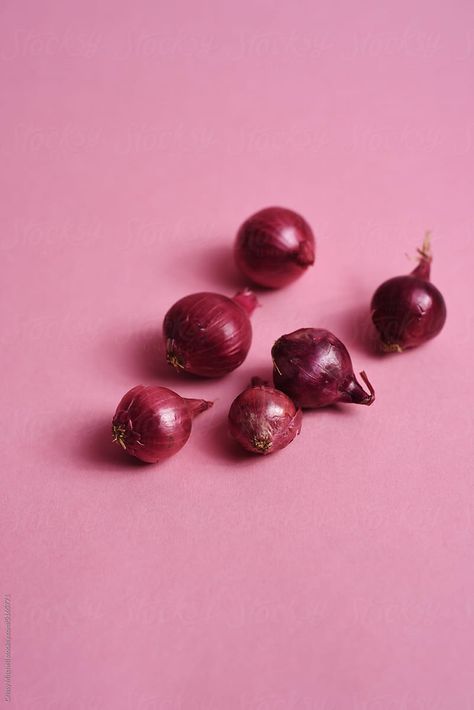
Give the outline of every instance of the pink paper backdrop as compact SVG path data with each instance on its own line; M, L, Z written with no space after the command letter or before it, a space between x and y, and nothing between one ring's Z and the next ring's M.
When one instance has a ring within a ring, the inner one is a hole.
M473 648L474 617L472 439L474 333L472 311L474 5L468 2L281 2L265 0L238 2L81 2L5 0L0 7L1 159L2 372L3 376L1 591L12 596L12 705L25 710L470 710L474 707ZM198 289L233 293L240 284L229 251L237 227L248 214L271 203L292 207L306 216L319 238L316 267L290 289L260 295L253 347L245 364L225 380L212 382L179 379L160 360L159 338L162 316L176 298ZM366 369L378 392L373 408L345 407L305 415L301 435L285 452L264 459L244 458L226 441L225 420L229 403L254 374L269 375L269 347L279 335L307 324L330 328L347 343L357 370ZM449 319L440 338L404 356L377 357L365 345L369 297L380 281L413 268L404 254L414 254L426 228L433 229L433 278L446 297ZM191 441L179 455L160 467L138 467L110 443L109 420L123 392L138 383L163 383L185 394L215 399L215 408L197 420Z

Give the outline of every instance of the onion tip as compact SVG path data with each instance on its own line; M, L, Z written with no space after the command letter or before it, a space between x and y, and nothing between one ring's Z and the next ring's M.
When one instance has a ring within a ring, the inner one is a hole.
M231 299L240 306L249 316L252 314L256 307L260 307L260 304L254 292L250 288L245 288L244 290L239 292Z
M424 240L421 249L419 247L418 251L419 255L423 258L431 260L432 256L431 251L431 231L427 230L425 233Z
M432 261L431 242L431 233L428 229L425 234L422 246L417 249L418 259L418 264L412 272L413 276L429 281L430 277L430 269Z
M214 402L200 399L184 398L187 404L193 417L207 410L213 406Z
M360 403L365 405L370 406L375 400L375 390L368 378L368 377L365 371L361 371L360 376L363 381L369 390L369 395L366 401Z

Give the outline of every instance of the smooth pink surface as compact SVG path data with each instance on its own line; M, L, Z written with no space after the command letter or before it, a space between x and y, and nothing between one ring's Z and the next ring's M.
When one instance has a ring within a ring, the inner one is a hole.
M2 373L3 377L1 591L12 595L12 704L21 709L62 710L471 710L473 706L473 400L472 240L474 7L470 2L303 2L252 1L187 3L6 0L0 7L1 157ZM263 306L254 313L255 341L245 365L220 382L179 379L157 353L162 316L178 296L208 289L232 294L241 283L231 264L232 239L243 218L271 203L301 211L315 230L318 246L317 265L287 290L259 295ZM301 436L283 452L263 459L242 457L224 437L227 406L252 376L270 374L269 348L280 334L308 325L330 328L348 345L356 370L366 369L378 396L373 408L347 406L305 415ZM433 280L446 296L449 320L438 339L404 356L376 357L364 346L369 298L382 280L414 268L405 256L421 244L425 228L433 229ZM135 465L110 443L110 420L121 395L138 383L161 383L185 395L216 399L214 408L197 419L187 447L160 468Z

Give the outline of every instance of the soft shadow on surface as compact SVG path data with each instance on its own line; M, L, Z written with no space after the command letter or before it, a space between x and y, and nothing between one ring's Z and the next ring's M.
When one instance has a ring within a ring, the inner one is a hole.
M108 369L112 369L129 382L131 387L138 384L160 383L166 386L172 386L173 381L176 382L177 374L167 363L164 343L160 324L145 324L141 326L138 322L138 328L129 329L125 327L106 333L96 346L96 358L100 366L106 357Z
M328 406L315 409L303 409L303 422L311 420L316 423L318 419L323 421L324 417L351 416L358 405L343 403L336 403Z
M112 442L111 423L111 418L102 417L82 429L81 437L77 439L76 446L72 448L71 453L75 455L79 463L94 470L101 469L111 469L115 474L118 470L127 473L149 472L153 467L129 455L116 443Z
M362 304L333 315L332 320L333 326L332 330L342 341L350 351L353 348L365 353L365 355L378 359L387 355L380 348L378 336L371 319L370 309L366 304Z
M167 363L165 342L160 328L148 329L136 332L129 340L124 342L124 347L127 351L126 359L123 366L125 371L136 384L158 384L179 392L179 387L186 384L200 382L204 383L215 380L200 377L184 371L177 371Z
M271 360L262 360L254 365L250 364L251 352L241 366L223 376L214 378L201 377L188 372L177 371L169 365L166 359L166 353L165 342L160 329L153 330L149 329L134 335L124 346L127 350L127 357L123 367L125 372L138 384L157 384L168 387L184 395L180 390L180 386L194 385L202 386L202 393L208 391L211 384L226 381L230 378L236 383L235 396L250 383L252 377L259 376L272 385L272 371Z
M194 442L197 447L209 454L211 459L217 459L232 464L248 463L258 458L258 456L246 451L233 440L228 431L227 413L215 419L209 427L203 427L196 435Z
M249 286L249 282L239 272L235 264L233 255L232 242L224 244L218 244L205 248L199 253L194 253L190 257L193 261L193 271L195 274L198 268L204 283L209 283L209 288L205 290L221 292L225 295L231 295L235 292Z
M136 333L129 341L124 343L124 347L128 348L126 367L128 374L144 384L157 381L173 389L173 385L179 383L181 376L173 370L166 360L166 353L165 344L160 327L155 329L147 329Z

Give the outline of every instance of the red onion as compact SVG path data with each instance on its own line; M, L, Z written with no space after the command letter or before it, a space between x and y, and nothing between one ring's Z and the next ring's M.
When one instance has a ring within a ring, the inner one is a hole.
M303 328L281 337L276 341L272 349L272 355L274 366L274 385L284 392L301 408L317 408L339 402L371 405L375 399L375 392L365 373L361 372L361 377L369 389L369 394L364 390L355 378L349 353L341 341L326 329Z
M300 433L302 413L284 393L273 388L259 378L253 378L250 386L235 399L230 408L228 419L230 432L233 438L246 450L255 453L265 455L286 447Z
M302 216L288 209L279 207L269 207L258 212L246 220L239 229L236 239L234 252L237 265L244 275L255 283L265 287L278 288L291 283L303 274L307 267L313 264L315 259L315 241L311 228Z
M241 365L247 355L252 339L252 330L249 316L257 306L257 299L249 289L237 294L231 299L218 294L205 292L186 296L173 305L165 316L163 328L166 341L167 360L178 371L184 371L204 377L218 377L226 374Z
M384 282L375 292L371 303L372 319L380 336L382 349L388 352L401 352L405 349L415 347L436 336L443 328L446 318L446 307L444 299L439 290L429 281L432 258L430 248L429 235L427 235L421 249L418 250L419 262L411 274L392 278Z
M195 416L211 407L213 403L199 399L183 398L173 391L164 387L138 385L125 394L118 406L113 419L112 426L113 440L131 455L147 463L157 463L177 453L187 441L191 433L192 421Z

